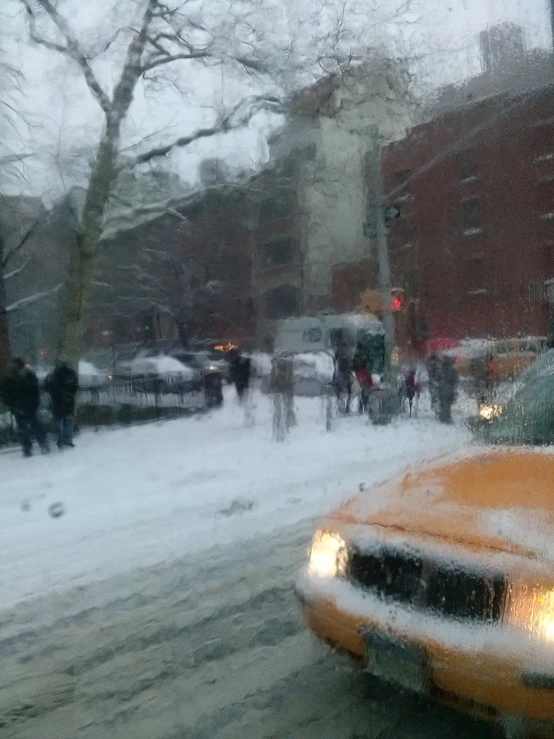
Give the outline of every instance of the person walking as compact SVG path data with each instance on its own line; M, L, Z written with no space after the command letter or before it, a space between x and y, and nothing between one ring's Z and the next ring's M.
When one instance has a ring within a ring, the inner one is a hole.
M368 412L369 404L369 400L373 383L371 374L367 368L367 362L362 345L358 342L352 362L352 368L356 376L360 389L360 393L358 401L358 414L361 415Z
M31 457L34 438L44 454L50 452L45 430L39 415L40 393L38 378L31 368L25 365L21 358L14 358L8 375L1 384L0 394L4 403L14 416L16 423L24 457Z
M344 343L340 343L336 349L334 358L335 368L333 380L333 384L340 412L345 415L349 415L352 390L352 358L349 353L348 346Z
M57 436L57 445L60 450L66 447L74 448L73 438L76 397L78 389L78 377L65 358L60 358L54 370L48 377L45 386L51 397L53 414Z
M405 370L403 381L403 387L405 399L408 404L409 414L410 418L412 415L414 400L416 400L416 416L417 414L417 399L419 398L420 390L419 384L416 373L416 370L412 365Z
M229 351L230 377L231 381L235 386L237 396L240 404L244 403L250 383L251 369L251 361L248 357L243 357L239 350L233 349Z
M449 424L452 423L452 408L457 396L457 389L459 378L455 366L455 361L453 357L443 356L441 361L440 368L438 394L439 412L438 416L440 422Z

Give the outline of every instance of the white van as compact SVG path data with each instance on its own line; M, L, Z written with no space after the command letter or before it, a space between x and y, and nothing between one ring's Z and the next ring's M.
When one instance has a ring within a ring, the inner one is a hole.
M284 351L296 354L308 352L317 352L322 351L333 352L339 343L345 343L354 351L359 332L368 332L378 335L384 335L384 329L381 321L373 315L365 313L353 313L351 314L325 314L283 319L278 324L275 346L275 351Z

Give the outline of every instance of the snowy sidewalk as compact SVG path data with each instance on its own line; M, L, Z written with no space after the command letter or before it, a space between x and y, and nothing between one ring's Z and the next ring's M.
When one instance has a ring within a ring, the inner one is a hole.
M109 432L82 434L75 450L24 460L15 453L0 457L0 602L3 609L31 596L81 585L119 573L180 558L188 553L219 544L229 544L322 514L358 490L360 483L371 484L401 471L411 464L455 450L469 443L468 433L457 427L443 427L428 419L404 419L386 428L375 428L359 417L339 419L333 432L325 433L319 400L297 399L298 426L282 445L271 441L270 399L258 396L255 428L244 428L242 414L230 396L224 408L207 415ZM66 512L58 519L48 516L49 505L61 501Z

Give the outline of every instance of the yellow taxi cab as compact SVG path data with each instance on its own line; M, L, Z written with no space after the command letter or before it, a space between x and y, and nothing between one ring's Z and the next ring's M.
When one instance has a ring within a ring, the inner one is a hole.
M500 340L463 340L458 347L445 350L444 353L454 357L458 374L463 378L470 377L474 371L474 363L479 360L486 360L490 362L490 370L493 382L499 382L505 380L512 379L530 367L547 348L548 342L546 338L540 337L531 337Z
M296 591L307 625L327 644L344 651L383 680L500 722L508 736L553 736L554 718L554 454L532 449L503 447L443 460L363 492L323 520L314 534L308 562L298 577Z

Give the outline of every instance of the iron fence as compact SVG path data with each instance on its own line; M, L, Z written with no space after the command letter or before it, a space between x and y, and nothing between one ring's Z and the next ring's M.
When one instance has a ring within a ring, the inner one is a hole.
M159 375L151 376L138 375L123 377L100 376L80 377L80 386L77 397L76 412L76 421L77 429L87 427L95 428L130 425L185 416L201 412L222 402L222 397L212 391L205 378L200 376L192 380L184 380L174 375ZM17 431L14 417L7 409L0 406L0 447L17 442ZM40 412L44 423L51 431L53 424L49 395L43 390L41 394L41 405Z

